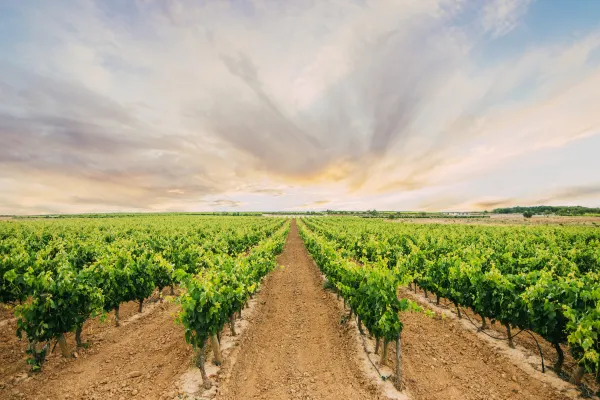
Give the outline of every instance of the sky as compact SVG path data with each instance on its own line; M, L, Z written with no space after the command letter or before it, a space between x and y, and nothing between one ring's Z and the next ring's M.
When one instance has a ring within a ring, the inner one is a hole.
M587 0L285 0L77 0L4 0L0 4L0 214L114 212L308 210L490 210L497 207L538 204L600 206L600 1Z

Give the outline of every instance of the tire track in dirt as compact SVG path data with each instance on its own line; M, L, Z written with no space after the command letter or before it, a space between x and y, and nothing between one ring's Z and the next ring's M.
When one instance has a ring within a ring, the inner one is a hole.
M319 272L314 266L300 237L294 220L283 252L278 259L278 263L283 266L270 274L263 285L259 299L259 308L241 344L241 349L228 381L222 383L219 398L223 400L251 399L381 399L377 386L364 377L358 364L355 341L350 332L340 325L341 311L333 299L326 295Z

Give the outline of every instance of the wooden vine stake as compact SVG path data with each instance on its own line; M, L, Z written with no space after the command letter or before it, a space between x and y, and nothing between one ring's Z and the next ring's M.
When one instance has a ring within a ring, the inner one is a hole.
M395 386L397 390L401 391L403 389L402 384L402 364L401 341L401 334L399 331L396 341L396 357L394 386Z
M231 336L236 336L237 334L235 328L235 314L232 314L229 319L230 323L230 332Z
M213 352L214 359L214 363L217 365L221 365L223 361L220 349L219 341L217 335L215 334L211 336L211 344Z
M389 341L386 339L384 339L383 346L383 348L380 363L381 366L387 365L388 351L389 345Z
M513 343L513 338L511 332L511 328L509 323L506 323L505 325L507 333L508 339L508 343L510 348L515 348L514 341Z
M119 306L118 306L114 308L115 312L115 326L118 327L120 326L119 311Z

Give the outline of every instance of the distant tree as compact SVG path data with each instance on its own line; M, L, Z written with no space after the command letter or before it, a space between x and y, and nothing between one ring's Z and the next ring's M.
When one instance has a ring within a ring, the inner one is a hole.
M503 214L522 214L527 211L531 211L536 215L549 215L553 214L561 216L579 216L589 214L596 214L600 213L600 208L591 208L579 206L545 206L524 207L519 206L508 208L498 208L493 210L492 213Z
M529 218L533 217L534 213L533 212L528 210L523 213L523 215L525 218Z

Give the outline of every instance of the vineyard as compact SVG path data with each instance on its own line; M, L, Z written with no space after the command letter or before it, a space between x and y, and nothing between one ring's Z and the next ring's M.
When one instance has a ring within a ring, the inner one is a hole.
M130 301L138 301L141 314L144 302L156 289L160 295L166 287L180 286L185 289L178 299L181 305L180 321L185 328L186 341L201 348L206 338L215 336L256 290L261 278L274 267L274 256L281 251L287 231L284 219L184 217L115 218L109 221L82 220L13 222L0 225L0 299L3 304L15 304L17 323L16 335L27 339L28 362L34 371L40 370L53 345L58 344L64 356L69 356L70 350L64 334L75 331L76 346L83 346L81 332L86 321L100 314L114 311L114 322L118 327L120 305Z
M242 216L147 215L97 219L81 218L14 220L0 222L0 304L14 316L1 321L3 329L10 329L23 346L15 350L2 347L0 354L5 365L0 378L19 372L19 360L26 359L29 379L45 376L48 357L57 352L77 366L78 351L92 355L96 344L86 341L86 326L112 326L115 341L124 322L123 309L144 315L147 304L174 304L173 316L166 315L167 324L181 331L180 341L189 344L205 390L221 383L207 371L206 364L224 364L221 348L223 334L236 336L235 325L268 276L273 276L259 304L259 321L250 323L249 341L241 344L242 355L236 371L241 378L228 389L241 395L256 388L255 375L243 377L256 367L269 369L276 377L292 354L311 354L312 364L301 358L287 369L305 363L305 370L298 373L298 393L312 386L321 390L343 391L346 398L376 398L373 387L352 388L353 381L338 376L351 369L353 376L359 376L348 348L351 339L347 330L342 335L337 308L322 294L328 291L343 304L341 321L355 320L360 337L373 337L378 366L391 369L390 380L400 392L427 383L415 381L411 358L421 343L403 334L418 317L424 326L438 317L428 306L418 302L417 290L436 304L450 304L459 318L476 318L481 332L502 336L511 347L515 337L532 336L539 350L553 349L553 371L576 385L597 380L600 369L600 230L594 228L550 226L500 226L397 223L383 220L348 217L306 217L291 223L288 219ZM342 385L335 390L312 378L313 369L326 376L334 369ZM139 392L108 385L103 396ZM325 278L325 282L312 276L313 260ZM319 358L322 344L337 356ZM4 389L17 387L0 380L0 395ZM329 398L313 388L312 397ZM106 379L92 385L100 391ZM280 377L289 386L290 374ZM18 391L11 392L14 398L24 398ZM456 398L479 398L462 393ZM272 382L266 380L263 389L268 391ZM565 368L565 358L574 361Z
M571 377L571 383L579 384L585 372L597 377L600 369L600 230L587 228L525 227L500 227L394 224L356 219L313 218L305 220L301 232L314 259L341 295L346 299L358 318L377 339L383 339L382 359L386 357L388 341L396 340L399 347L402 324L397 313L416 306L406 299L398 300L397 291L398 287L415 285L436 296L437 304L442 297L451 300L460 318L461 308L468 308L481 317L482 329L486 329L488 320L500 322L506 329L506 336L511 347L514 329L534 332L550 342L557 352L554 370L560 374L565 356L560 345L567 344L578 365ZM398 363L398 379L402 372Z

